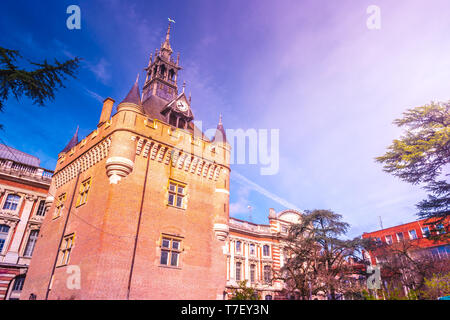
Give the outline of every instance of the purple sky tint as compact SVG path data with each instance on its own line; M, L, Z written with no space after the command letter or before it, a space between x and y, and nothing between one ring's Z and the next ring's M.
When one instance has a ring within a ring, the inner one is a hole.
M187 81L187 92L192 92L192 107L197 120L203 120L203 128L215 127L221 112L225 128L280 129L280 172L273 176L261 176L256 165L232 165L231 215L248 220L251 205L251 220L266 224L269 206L281 211L289 206L305 209L331 209L341 214L352 226L351 237L378 228L378 215L382 218L385 227L415 219L415 204L424 197L424 192L385 173L373 160L402 132L391 124L407 108L449 98L450 37L449 2L445 0L359 1L312 0L308 1L104 1L1 2L0 9L5 14L0 22L0 45L19 49L24 56L35 59L79 56L85 59L77 80L70 80L66 89L59 92L54 102L41 109L24 99L20 105L10 98L0 121L6 127L0 136L14 147L41 157L43 167L54 168L57 153L65 146L79 123L81 137L94 129L99 117L102 99L110 95L118 102L125 96L137 75L147 64L149 55L163 41L168 16L176 20L171 39L173 51L181 51L182 70L179 83ZM72 32L65 27L66 9L69 4L79 4L82 14L82 30ZM366 26L368 5L378 5L381 9L381 30L369 30Z

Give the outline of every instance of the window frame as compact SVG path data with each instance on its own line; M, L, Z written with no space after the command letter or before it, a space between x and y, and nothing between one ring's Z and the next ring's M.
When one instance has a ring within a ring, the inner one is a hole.
M45 200L39 200L39 202L36 212L36 214L34 215L44 217L45 215ZM42 207L41 205L42 203Z
M41 230L37 229L33 229L32 231L31 229L28 235L28 239L25 246L23 253L23 256L29 258L31 258L35 248L37 240L38 240L39 232ZM26 252L30 250L28 249L30 244L32 244L31 252L28 256ZM35 232L36 234L36 235L33 239L31 238ZM32 241L34 242L29 242Z
M262 253L263 257L270 257L270 251L271 253L270 245L264 244L266 245L263 245L262 249ZM266 248L268 248L268 254L266 254L265 249Z
M235 264L235 280L238 281L242 281L242 262L240 261L236 261ZM239 268L238 267L239 264ZM239 269L239 273L238 272ZM239 278L238 276L239 275Z
M397 232L396 235L397 241L400 242L404 240L404 233L402 232ZM400 240L399 234L401 235L401 239Z
M5 200L2 207L2 210L15 211L19 208L21 201L22 197L19 195L15 193L10 193L6 195ZM11 197L16 197L16 198L12 200L9 200L7 199ZM11 206L13 206L15 205L14 209L11 208ZM14 201L17 200L17 203ZM5 207L8 205L8 208Z
M92 177L90 177L81 182L79 190L77 199L76 206L77 207L81 206L87 203L90 189L91 189L92 183Z
M67 266L69 263L73 248L74 248L75 240L75 233L70 233L63 237L63 240L60 247L58 257L58 265L56 266L60 267ZM69 242L66 240L71 239L70 244L70 246L66 246Z
M160 238L160 244L159 246L160 250L159 265L163 267L180 268L180 262L181 254L183 250L182 246L183 238L177 236L162 234ZM166 263L162 263L163 252L167 252ZM174 254L176 254L177 260L176 265L172 265L173 261ZM164 246L164 240L169 241L168 247ZM173 243L178 242L178 247L174 249Z
M390 245L391 244L393 243L393 239L392 235L386 235L385 238L386 244Z
M8 228L6 232L4 231L0 231L0 235L3 235L4 239L1 240L4 240L2 244L1 245L0 250L0 254L1 254L7 245L9 239L11 228L9 225L4 224L0 224L0 227L4 227L3 226Z
M410 229L412 230L408 230L408 235L410 239L410 240L414 240L418 239L417 233L416 229ZM412 231L414 234L414 238L411 233Z
M62 214L62 210L63 211L65 207L65 203L67 198L67 193L65 192L60 195L59 195L57 200L58 202L55 207L55 210L54 214L53 219L59 218Z
M172 180L174 179L169 179L167 187L167 206L173 207L179 209L186 209L187 189L187 184L180 181ZM178 200L181 199L181 205L178 205ZM170 200L170 199L171 195L173 197L172 204ZM174 190L171 190L171 185L174 185ZM183 190L184 191L180 192L179 191L180 186Z

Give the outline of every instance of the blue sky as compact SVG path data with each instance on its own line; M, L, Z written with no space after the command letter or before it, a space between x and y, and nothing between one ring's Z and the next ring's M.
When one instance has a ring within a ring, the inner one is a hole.
M19 102L9 99L0 118L4 128L0 137L11 146L39 157L43 167L54 169L58 152L63 148L79 125L80 139L94 130L99 118L103 99L109 96L119 102L127 93L140 71L142 85L149 54L159 47L164 38L168 16L176 20L171 37L172 50L181 52L181 70L178 83L187 82L186 92L192 92L192 108L196 118L203 121L203 128L215 127L221 112L225 128L280 129L280 171L274 176L261 176L259 165L232 165L231 216L267 224L268 209L272 207L279 211L291 206L302 209L331 209L341 214L352 226L350 237L379 228L378 216L382 217L384 227L416 219L414 205L426 195L418 186L413 186L385 173L374 160L402 132L391 123L408 108L449 99L450 40L449 2L445 0L429 1L420 0L388 1L383 0L235 1L1 1L0 46L19 50L29 60L64 59L76 56L84 59L76 80L70 79L52 102L41 108L24 99ZM75 3L81 7L81 30L66 29L66 7ZM369 30L366 25L368 5L379 5L381 12L381 30Z

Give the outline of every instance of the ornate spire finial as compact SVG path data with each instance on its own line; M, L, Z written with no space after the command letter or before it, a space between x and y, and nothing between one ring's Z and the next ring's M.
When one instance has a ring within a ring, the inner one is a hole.
M219 125L222 125L222 114L220 114L219 117Z
M138 72L137 77L135 83L138 83L139 78L139 74Z
M185 92L186 82L187 81L183 81L182 92L184 93Z

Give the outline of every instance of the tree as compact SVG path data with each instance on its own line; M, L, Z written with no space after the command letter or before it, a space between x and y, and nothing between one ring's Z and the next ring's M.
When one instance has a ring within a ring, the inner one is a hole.
M382 269L382 278L388 285L384 290L387 296L391 296L396 292L400 292L406 289L404 296L409 295L418 298L425 298L424 293L426 292L427 280L438 275L448 274L450 271L450 262L449 258L436 258L429 252L422 248L414 241L404 239L397 243L389 244L380 244L374 251ZM395 297L399 294L394 294Z
M2 111L5 103L11 93L17 99L24 95L31 99L34 103L43 106L46 99L53 100L55 96L55 91L60 87L64 87L63 80L67 80L66 75L75 78L75 71L79 65L80 59L76 57L61 63L55 59L54 64L49 64L46 59L43 63L28 62L37 68L31 71L26 70L17 66L17 60L22 57L17 50L12 50L0 47L0 111Z
M307 211L300 222L291 226L286 243L285 252L286 258L284 266L281 268L279 278L284 280L290 290L297 293L304 300L311 299L312 295L323 294L332 299L336 299L338 295L352 292L351 285L354 281L354 267L351 260L358 257L366 240L358 238L351 240L345 240L340 237L345 235L349 227L348 223L342 221L341 215L328 210Z
M230 300L258 300L261 298L260 297L256 289L252 287L247 286L247 280L239 282L239 287L233 290Z
M376 161L383 164L383 170L394 175L407 182L414 184L422 184L429 193L428 199L421 201L417 206L420 218L431 218L443 223L450 214L450 186L446 178L442 181L442 175L449 177L445 170L450 161L450 102L444 103L431 102L430 104L410 109L403 113L403 117L394 121L395 125L406 128L404 135L399 139L395 139L383 156L377 157Z

